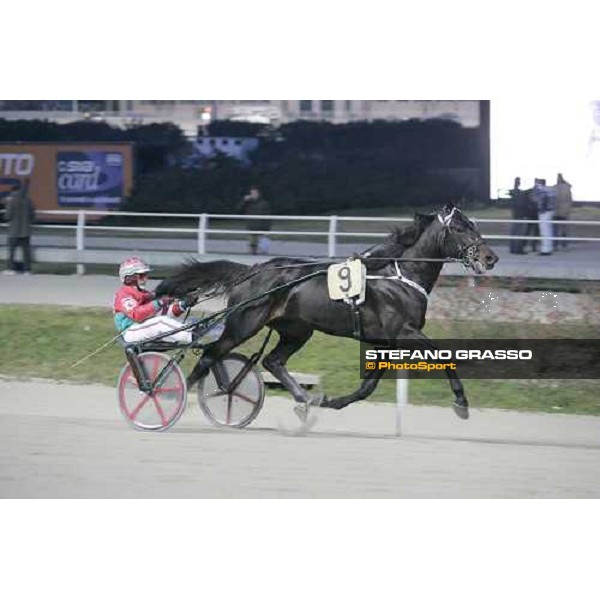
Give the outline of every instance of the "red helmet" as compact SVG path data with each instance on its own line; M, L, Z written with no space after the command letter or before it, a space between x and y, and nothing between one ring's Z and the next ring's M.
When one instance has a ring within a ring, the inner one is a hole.
M122 282L126 284L126 278L139 274L147 273L151 270L148 264L138 257L129 257L120 264L119 271L119 276Z

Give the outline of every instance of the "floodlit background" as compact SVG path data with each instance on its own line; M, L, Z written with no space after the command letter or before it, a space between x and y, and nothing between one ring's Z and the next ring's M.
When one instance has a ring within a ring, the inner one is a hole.
M491 198L506 197L515 177L520 176L523 190L532 187L535 177L545 178L548 185L554 185L559 171L571 185L574 199L580 201L600 201L600 101L576 99L528 99L519 94L513 98L492 101L490 106L491 180Z

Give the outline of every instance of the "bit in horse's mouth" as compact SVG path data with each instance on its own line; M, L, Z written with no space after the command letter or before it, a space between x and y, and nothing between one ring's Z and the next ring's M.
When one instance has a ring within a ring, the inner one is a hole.
M472 266L473 270L478 274L482 274L483 273L487 270L484 264L477 260L472 262Z

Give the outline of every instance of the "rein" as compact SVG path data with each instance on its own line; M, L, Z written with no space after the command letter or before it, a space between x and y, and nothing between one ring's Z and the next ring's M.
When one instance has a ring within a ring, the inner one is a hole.
M294 264L266 267L243 276L227 285L227 289L235 287L257 275L267 271L297 268L304 268L312 266L328 265L335 264L331 261L316 261L300 264ZM413 262L446 263L460 263L466 266L467 262L466 258L454 258L450 257L442 258L411 258L379 257L371 258L367 256L356 255L356 258L368 261ZM221 296L227 291L222 289L211 294L202 296L198 302L199 304ZM283 285L291 285L312 277L314 275L326 273L326 270L319 270L304 277Z
M449 257L443 258L406 258L388 257L384 256L380 257L372 257L357 254L351 257L367 261L383 261L406 262L430 262L453 263L464 263L466 259ZM231 283L231 286L235 286L258 274L266 271L275 270L295 268L304 268L312 266L336 264L330 260L328 261L317 261L300 264L292 264L276 266L266 267L260 270L246 275Z
M72 364L69 368L73 368L77 367L84 362L96 355L107 347L120 337L121 333L120 331L119 333L98 348L92 352L81 359Z
M462 259L450 257L442 258L405 258L381 256L371 257L364 255L356 254L351 257L366 260L386 260L400 262L443 262L447 263L456 262L462 262ZM315 265L323 265L336 264L330 260L326 261L319 261L309 262L302 264L297 264L283 265L271 267L266 267L260 271L290 268L300 268Z
M372 258L368 257L363 257L359 255L357 258L362 258L368 260L386 260L398 262L430 262L453 263L464 263L464 259L460 258L447 257L445 258L405 258L383 257L376 257Z

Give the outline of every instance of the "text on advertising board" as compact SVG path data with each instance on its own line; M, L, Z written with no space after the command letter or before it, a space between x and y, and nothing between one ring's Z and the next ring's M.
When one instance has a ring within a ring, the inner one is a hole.
M18 153L0 153L0 176L28 176L32 174L35 163L35 159L33 155L28 153L16 154Z
M56 179L59 205L91 205L98 206L119 204L123 195L123 156L117 152L97 151L89 152L58 152L56 160Z

